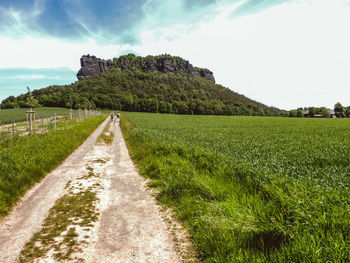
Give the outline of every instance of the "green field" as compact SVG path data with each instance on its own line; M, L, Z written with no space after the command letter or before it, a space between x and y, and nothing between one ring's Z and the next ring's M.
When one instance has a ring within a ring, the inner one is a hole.
M162 203L172 207L176 215L190 230L199 260L207 262L350 262L350 119L320 119L249 117L188 116L137 113L123 113L121 124L130 152L142 174L153 179L150 185L159 189L158 199Z
M58 122L58 129L39 134L33 134L29 136L17 136L15 140L0 140L0 218L8 213L13 206L26 192L29 188L39 181L49 172L62 162L65 158L84 142L87 137L102 123L106 116L94 116L79 122L74 121Z
M12 122L13 119L15 123L16 122L25 121L26 119L26 111L30 110L29 109L23 108L17 108L15 109L4 109L0 110L0 120L3 124ZM58 114L56 115L68 115L69 113L69 109L65 108L47 108L43 107L45 108L38 108L32 109L37 112L36 113L36 117L39 118L44 118L52 116L56 113Z

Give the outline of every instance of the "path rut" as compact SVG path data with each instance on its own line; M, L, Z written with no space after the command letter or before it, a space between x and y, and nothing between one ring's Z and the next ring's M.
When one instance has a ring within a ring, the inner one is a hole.
M96 172L103 187L99 194L98 206L100 217L93 230L93 235L86 242L78 256L88 262L182 262L181 257L177 253L166 225L161 216L160 208L147 189L145 179L140 176L130 157L118 123L111 125L110 131L114 133L114 139L111 145L97 145L96 141L107 123L108 118L84 143L57 168L43 179L39 184L29 191L18 206L0 224L0 262L15 262L24 246L36 232L40 231L44 219L48 216L49 210L59 198L67 192L65 188L68 181L74 182L80 176L85 173L87 166L93 167ZM37 262L54 262L53 258L41 258ZM106 162L96 162L96 160L106 160Z

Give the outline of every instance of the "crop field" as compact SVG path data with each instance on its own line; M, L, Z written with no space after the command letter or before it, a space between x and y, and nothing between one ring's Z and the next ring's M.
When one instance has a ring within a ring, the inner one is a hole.
M101 115L88 118L80 122L72 121L60 122L57 130L50 130L50 132L40 133L35 133L25 136L18 136L13 140L0 140L0 218L6 215L21 196L23 196L29 188L42 179L46 174L52 170L58 165L71 153L84 142L87 137L98 127L106 117Z
M247 117L199 116L188 116L126 112L122 114L121 125L130 153L144 176L151 178L150 186L158 188L158 200L165 205L172 207L175 214L189 229L200 260L206 262L350 262L350 119L327 119Z
M26 119L26 111L30 110L29 109L21 108L17 108L15 109L4 109L0 110L0 121L4 124L9 123L13 121L16 122L25 121ZM52 116L56 113L58 114L56 115L68 115L69 113L69 109L63 108L48 108L42 107L44 108L38 108L32 109L37 112L36 113L36 117L39 118L44 118Z

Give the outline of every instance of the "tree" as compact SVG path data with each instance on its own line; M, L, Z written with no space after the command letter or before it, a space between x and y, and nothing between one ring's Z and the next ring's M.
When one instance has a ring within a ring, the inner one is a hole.
M73 100L71 95L69 95L68 100L66 102L66 107L68 107L68 108L72 109L73 105Z
M28 107L32 108L31 109L35 107L39 106L38 100L36 100L33 96L31 91L29 87L27 87L28 92L27 103Z
M289 113L289 117L297 117L297 110L290 110Z
M84 109L88 109L90 105L90 104L89 100L85 97L83 97L81 101L81 107Z
M303 109L302 108L298 108L297 111L297 117L304 117L303 113Z
M6 101L7 102L2 102L1 106L3 110L4 109L7 109L18 108L19 106L16 102Z
M133 96L130 94L126 94L128 95L122 95L120 98L120 102L122 105L122 109L125 110L132 110L133 102Z
M346 117L348 117L349 119L350 115L350 106L349 106L347 107L346 108Z
M330 110L324 107L323 107L320 113L324 118L329 118L330 116Z
M314 117L315 115L316 113L317 115L317 109L314 107L309 107L308 111L309 109L309 117Z
M336 113L337 118L342 118L346 116L346 111L345 107L342 106L340 102L337 102L334 107L335 115Z

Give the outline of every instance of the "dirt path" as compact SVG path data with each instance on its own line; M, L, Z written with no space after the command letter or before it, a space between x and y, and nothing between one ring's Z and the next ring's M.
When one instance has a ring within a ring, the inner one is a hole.
M51 208L60 200L68 195L81 196L88 191L96 197L91 203L95 214L91 215L92 221L84 224L79 223L79 218L69 219L68 228L57 237L54 245L38 258L36 262L76 261L81 260L88 262L182 262L177 254L168 229L161 216L161 212L154 199L147 190L145 180L138 173L130 157L120 130L118 123L110 126L109 132L115 136L111 145L95 143L108 121L107 119L88 139L82 146L78 149L60 166L29 192L11 214L0 223L0 262L16 262L22 250L33 235L41 230L47 219L53 213ZM72 241L68 246L74 245L78 248L70 247L68 260L60 260L53 246L59 244L63 244L68 235L69 230L73 231L70 235ZM47 243L36 239L32 243L43 249Z

